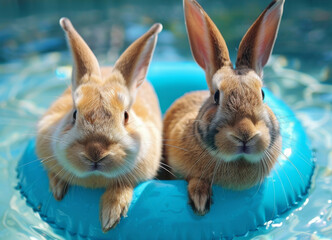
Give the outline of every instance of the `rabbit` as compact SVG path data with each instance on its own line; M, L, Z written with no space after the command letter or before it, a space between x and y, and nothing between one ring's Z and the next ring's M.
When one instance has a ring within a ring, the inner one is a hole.
M197 63L204 69L209 91L197 91L186 94L175 101L167 111L164 117L163 138L168 144L163 145L165 162L169 165L176 176L184 178L188 183L189 204L197 215L205 215L210 209L212 201L212 184L219 185L227 189L238 190L247 189L263 181L270 172L276 162L281 150L282 139L280 133L278 120L273 112L264 101L262 70L270 56L275 42L283 10L284 0L274 0L262 13L246 33L239 46L235 68L233 67L225 41L215 25L200 5L194 0L184 0L184 11L187 31L192 53Z
M67 18L60 18L60 24L66 34L74 61L71 85L51 106L38 123L37 129L36 152L47 172L50 184L50 188L56 200L62 200L71 184L91 188L106 188L100 202L100 218L102 229L105 233L116 226L122 216L126 216L135 185L142 181L154 178L159 168L162 147L161 143L162 127L162 119L158 99L152 86L145 79L147 72L155 47L158 33L162 31L162 25L158 23L154 24L148 31L129 46L116 62L114 66L101 68L94 54Z

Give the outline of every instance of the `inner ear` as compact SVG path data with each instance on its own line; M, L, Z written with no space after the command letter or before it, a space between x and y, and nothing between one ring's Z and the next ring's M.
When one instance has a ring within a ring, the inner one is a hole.
M78 33L73 26L70 20L66 18L60 18L60 24L63 29L66 33L67 38L72 54L74 61L72 76L72 86L74 91L80 84L90 81L90 76L95 76L99 77L101 76L99 64L95 56L89 47L83 39Z
M236 68L247 67L252 69L260 76L262 76L262 70L271 55L278 31L283 11L284 0L274 0L263 12L254 23L247 32L243 38L240 44L236 64Z
M114 71L118 71L121 73L132 96L132 98L135 96L137 87L141 85L145 79L148 69L155 47L158 33L162 30L162 25L158 23L152 26L147 32L128 47L115 64Z
M232 67L227 46L223 37L216 26L200 5L194 0L184 0L184 10L186 26L192 54L197 63L203 68L206 74L206 78L211 94L214 94L215 89L213 88L213 84L212 79L214 74L222 67L226 65Z

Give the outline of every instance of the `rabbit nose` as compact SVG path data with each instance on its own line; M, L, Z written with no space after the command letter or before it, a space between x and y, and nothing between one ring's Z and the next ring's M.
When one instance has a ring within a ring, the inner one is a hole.
M96 142L91 142L86 145L86 152L89 159L91 161L96 163L102 161L107 155L105 156L106 149L103 146L103 144Z
M249 135L248 133L240 134L242 135L237 135L231 134L229 135L231 139L232 140L237 143L239 143L243 146L254 144L258 139L260 135L260 132L256 132L256 133Z
M242 146L243 145L245 145L247 141L244 139L246 139L245 137L243 138L239 136L237 136L233 134L229 134L229 138L234 142Z

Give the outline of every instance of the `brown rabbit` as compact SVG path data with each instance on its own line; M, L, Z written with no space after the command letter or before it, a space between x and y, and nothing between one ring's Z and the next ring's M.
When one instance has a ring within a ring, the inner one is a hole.
M105 191L100 202L100 217L102 228L105 232L114 227L119 221L121 216L125 216L132 198L133 188L138 182L153 178L156 174L160 163L162 123L158 99L151 85L145 79L148 68L156 43L158 34L162 29L162 24L154 24L150 30L134 42L120 57L113 68L100 68L96 58L86 43L76 31L68 19L62 18L59 23L66 33L74 60L72 79L72 87L68 88L60 98L56 100L40 121L38 125L37 148L37 153L48 173L51 191L57 200L61 200L65 195L70 185L78 185L91 188L106 187Z
M164 145L164 154L166 161L171 167L175 173L185 178L188 182L188 191L190 202L194 211L201 216L210 210L212 190L212 183L228 188L238 190L250 188L263 180L269 173L277 160L281 150L281 139L277 118L264 101L264 97L262 77L262 69L268 60L273 48L282 15L284 0L274 0L263 12L247 32L240 44L235 68L233 68L225 41L215 25L202 8L195 0L184 0L184 10L187 30L193 56L198 64L205 70L207 83L210 91L199 91L186 94L174 103L167 112L164 119L164 138L169 144Z

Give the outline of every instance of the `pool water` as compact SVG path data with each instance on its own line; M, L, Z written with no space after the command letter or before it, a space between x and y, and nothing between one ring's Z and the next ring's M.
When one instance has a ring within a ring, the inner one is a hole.
M102 65L112 64L123 50L127 46L157 21L163 23L165 29L160 35L153 62L161 64L166 61L192 61L184 26L181 0L157 1L145 0L133 5L133 1L73 1L60 2L51 0L46 4L39 0L17 1L2 0L0 11L0 194L0 239L60 239L44 221L27 206L25 201L15 188L17 184L15 167L30 138L35 137L37 121L54 99L59 96L70 82L71 57L67 49L63 33L58 24L59 17L68 16L96 54ZM265 70L264 80L267 87L290 106L302 122L312 142L317 165L309 195L302 205L285 216L268 223L257 231L241 238L266 239L332 239L332 105L332 49L331 45L332 37L332 1L291 0L286 2L284 14L273 56ZM269 2L261 0L244 1L240 4L231 0L200 1L205 9L220 29L229 47L232 59L235 59L236 48L246 30ZM285 115L280 121L290 121Z

